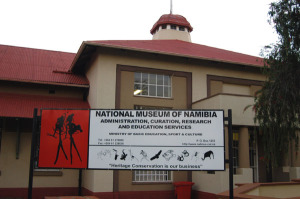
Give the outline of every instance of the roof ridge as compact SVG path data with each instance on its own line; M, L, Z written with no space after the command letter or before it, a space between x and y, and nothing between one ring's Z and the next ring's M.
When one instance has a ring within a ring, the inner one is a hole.
M156 53L166 55L181 57L189 58L198 60L202 60L240 65L246 66L257 67L264 67L264 59L260 57L241 53L219 48L205 45L201 44L193 43L180 40L97 40L95 41L85 41L81 47L82 51L77 54L77 58L84 52L84 46L89 45L97 47L105 47L109 48L122 49L134 51L138 51L148 53ZM76 69L76 63L79 59L74 60L70 70Z

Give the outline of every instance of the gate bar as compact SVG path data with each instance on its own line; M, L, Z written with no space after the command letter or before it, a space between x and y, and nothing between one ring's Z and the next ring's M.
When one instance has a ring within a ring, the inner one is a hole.
M32 191L33 179L34 161L34 157L36 142L37 122L38 124L37 113L38 109L36 108L34 109L33 118L33 122L32 135L31 148L30 165L29 176L28 193L28 199L32 199Z

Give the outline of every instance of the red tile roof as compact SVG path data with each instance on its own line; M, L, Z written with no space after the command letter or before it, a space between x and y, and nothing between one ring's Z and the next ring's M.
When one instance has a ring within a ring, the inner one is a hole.
M190 58L204 60L237 64L250 66L261 67L264 65L263 58L248 55L225 50L207 46L188 42L177 40L109 40L105 41L88 41L83 43L86 45L90 45L131 50L138 51L153 53L164 54L174 56ZM81 48L85 47L83 45Z
M88 86L89 82L85 76L76 75L68 72L68 70L76 54L72 53L69 53L53 51L35 49L19 47L8 46L4 45L0 45L0 80L18 81L27 82L32 82L50 84L58 84L74 86Z
M155 23L150 31L151 34L153 34L160 25L166 24L170 24L174 25L183 26L188 28L189 32L192 32L193 29L189 22L186 19L186 18L180 15L170 14L164 14L166 15L162 15L156 23Z
M79 99L71 98L51 97L47 96L31 95L20 94L4 93L0 93L0 117L13 117L28 118L32 118L34 109L35 108L41 109L42 108L46 108L69 109L86 109L90 108L88 101L83 101Z

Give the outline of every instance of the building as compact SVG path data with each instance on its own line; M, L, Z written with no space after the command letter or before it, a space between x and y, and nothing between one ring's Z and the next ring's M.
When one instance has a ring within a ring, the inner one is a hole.
M266 166L261 159L263 147L260 143L260 135L255 131L254 114L251 109L243 110L247 106L253 104L255 92L260 89L265 78L260 72L264 62L261 58L192 43L190 34L193 28L183 16L172 14L161 15L161 17L150 30L154 40L112 41L84 41L76 54L0 45L0 133L1 137L0 166L0 197L26 197L27 193L33 108L89 109L224 109L226 114L228 109L233 110L234 164L234 183L267 182ZM82 191L84 195L94 195L109 199L116 198L174 198L174 189L173 182L182 181L191 181L195 183L193 187L193 198L204 197L209 198L228 189L228 171L209 172L203 171L169 171L157 172L153 171L101 170L83 170L82 175ZM52 170L36 169L34 173L33 196L38 199L48 195L77 195L79 171L75 169L56 169ZM288 181L295 178L300 178L300 160L291 155L287 160L284 167L276 170L278 181ZM226 141L228 136L227 127L225 126ZM228 147L226 147L226 158L228 158Z

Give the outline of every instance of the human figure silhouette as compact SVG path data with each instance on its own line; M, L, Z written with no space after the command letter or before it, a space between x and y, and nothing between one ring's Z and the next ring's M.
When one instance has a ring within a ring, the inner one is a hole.
M66 130L70 137L70 153L71 165L72 163L72 147L73 145L78 155L81 162L82 162L82 160L80 156L79 152L77 148L74 140L73 135L74 134L78 131L82 132L81 126L79 125L74 124L73 121L74 114L71 114L67 117L66 122L67 122L66 126Z
M65 115L60 116L62 117L57 118L57 121L55 126L54 133L51 135L50 133L49 136L54 136L52 137L56 138L55 135L57 133L59 138L59 142L58 145L56 158L54 164L56 164L59 156L60 149L61 149L66 159L68 160L67 156L64 150L62 142L62 135L66 132L62 131L64 130L64 125Z

